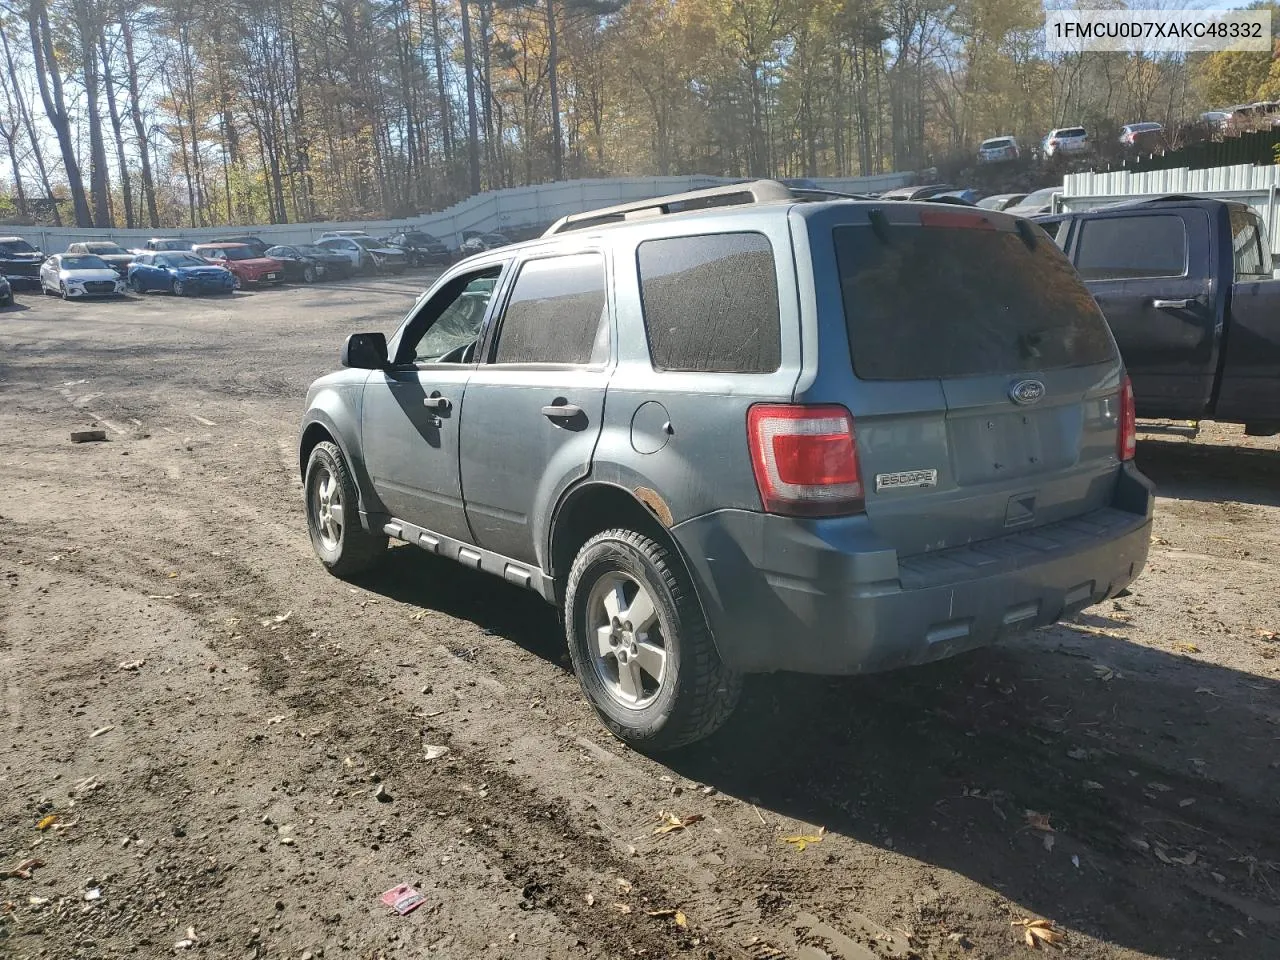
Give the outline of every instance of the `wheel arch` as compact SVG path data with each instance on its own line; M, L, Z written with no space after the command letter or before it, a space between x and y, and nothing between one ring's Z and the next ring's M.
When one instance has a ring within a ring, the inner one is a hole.
M553 511L546 545L547 573L553 579L557 603L562 603L568 573L581 546L598 533L617 527L635 530L653 538L668 549L694 589L695 601L702 607L696 588L696 580L680 545L669 529L670 512L657 494L643 487L636 491L608 481L586 480L568 489L562 496Z
M325 410L313 408L309 411L300 435L298 451L299 457L298 463L300 480L305 484L307 465L313 450L321 442L332 442L338 447L355 481L359 500L359 508L362 522L366 522L368 513L382 510L381 504L369 494L369 480L362 457L356 455L344 433Z

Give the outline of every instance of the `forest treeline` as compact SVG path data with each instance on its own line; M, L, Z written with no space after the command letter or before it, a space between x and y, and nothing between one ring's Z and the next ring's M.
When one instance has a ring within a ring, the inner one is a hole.
M1084 124L1101 139L1126 122L1157 120L1172 129L1205 108L1258 98L1278 85L1266 53L1190 57L1044 53L1041 0L188 0L0 0L3 95L0 99L0 203L11 217L103 226L204 225L409 215L442 207L480 190L575 177L699 173L733 176L848 176L918 168L972 149L985 136L1014 133L1030 144L1055 125Z

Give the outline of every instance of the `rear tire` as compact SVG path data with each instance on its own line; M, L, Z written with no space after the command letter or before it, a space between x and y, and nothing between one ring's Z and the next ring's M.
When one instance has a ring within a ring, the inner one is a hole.
M309 456L304 483L306 511L311 542L320 561L331 574L341 578L349 578L369 570L380 561L387 548L388 539L386 535L365 530L360 524L358 491L354 480L339 448L333 442L325 441L316 445Z
M303 281L309 284L316 282L317 276L314 268L310 266L306 266L303 271Z
M141 281L138 277L129 278L129 286L135 293L140 294L144 293L144 287Z
M668 751L707 737L729 719L741 694L741 676L726 666L719 657L690 578L670 549L640 532L613 528L590 539L580 550L569 572L564 605L564 618L570 656L581 687L605 726L617 737L640 751Z

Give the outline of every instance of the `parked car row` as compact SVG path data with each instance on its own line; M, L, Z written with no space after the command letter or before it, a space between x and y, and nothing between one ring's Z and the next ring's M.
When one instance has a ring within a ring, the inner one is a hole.
M1083 126L1068 126L1050 130L1038 144L1038 154L1044 158L1087 154L1093 150L1094 142ZM1165 144L1164 127L1156 122L1138 122L1122 126L1118 141L1122 149L1137 152L1147 152L1162 148ZM1015 136L1002 135L984 140L978 147L977 159L980 164L994 164L1015 161L1023 157L1023 149ZM1231 117L1231 113L1221 113L1218 122ZM1210 113L1202 116L1209 123Z
M12 280L69 299L162 291L177 294L231 292L245 287L344 279L357 274L400 274L410 267L448 264L456 256L442 241L422 231L404 231L382 240L357 230L326 231L315 243L270 245L253 235L226 236L205 242L165 237L154 237L132 251L109 239L72 243L64 253L47 256L22 237L0 237L0 307L13 303ZM467 232L459 252L464 256L510 243L502 234Z

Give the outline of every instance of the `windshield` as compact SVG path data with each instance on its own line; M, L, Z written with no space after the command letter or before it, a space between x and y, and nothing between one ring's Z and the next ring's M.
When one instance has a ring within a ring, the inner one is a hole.
M228 260L239 261L253 259L257 258L257 254L253 250L246 246L230 246L219 248Z
M11 254L26 254L36 252L36 249L26 241L21 239L13 239L11 240L0 241L0 253Z
M329 256L332 252L321 247L313 245L304 245L293 248L299 254L306 256Z
M154 249L162 251L189 251L193 245L190 241L178 240L161 240L152 242Z
M1059 192L1060 188L1054 187L1052 188L1045 188L1034 192L1026 196L1018 205L1033 206L1043 206L1051 203L1055 193Z
M156 265L171 267L195 267L210 266L207 261L193 254L170 253L155 257Z
M370 237L359 236L349 238L358 245L367 250L375 250L380 248L382 244Z
M63 256L61 263L62 268L70 270L111 269L107 263L99 257L90 255Z
M93 242L84 244L85 249L91 254L102 255L128 255L128 252L117 244L110 242Z

